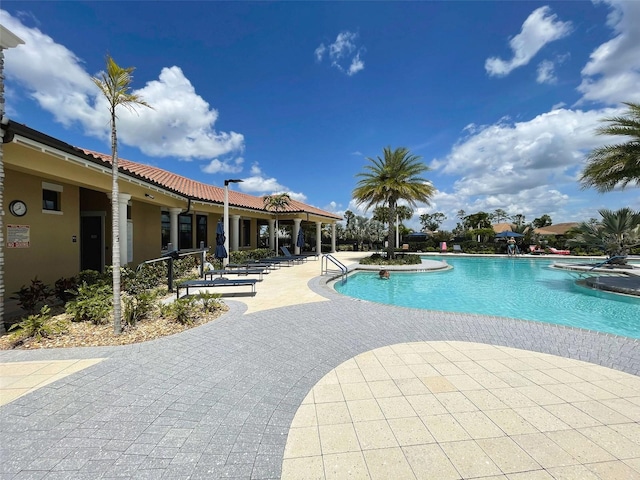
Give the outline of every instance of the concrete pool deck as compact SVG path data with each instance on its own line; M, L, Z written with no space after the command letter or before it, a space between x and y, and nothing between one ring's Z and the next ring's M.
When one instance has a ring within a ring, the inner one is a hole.
M28 351L0 351L2 365L29 367L34 375L70 373L1 406L0 478L316 478L426 478L490 478L513 479L564 478L640 478L640 346L637 340L541 323L475 315L413 310L351 299L336 294L320 276L320 261L274 271L257 285L257 296L229 299L230 311L216 322L166 338L131 346ZM346 264L354 263L364 253L346 252L335 255Z

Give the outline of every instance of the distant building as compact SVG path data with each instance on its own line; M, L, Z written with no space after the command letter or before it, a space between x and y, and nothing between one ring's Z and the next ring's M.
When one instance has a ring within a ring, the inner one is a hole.
M568 222L566 223L560 223L534 229L535 234L546 236L544 235L564 236L570 229L574 228L580 224L576 222Z

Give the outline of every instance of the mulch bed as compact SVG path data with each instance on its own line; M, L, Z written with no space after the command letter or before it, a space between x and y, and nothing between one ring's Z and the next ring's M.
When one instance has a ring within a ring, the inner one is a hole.
M202 314L190 324L186 325L159 316L146 319L132 327L126 326L121 334L115 335L112 324L100 325L95 325L90 322L70 322L71 317L65 313L55 316L56 319L69 319L69 329L64 333L51 337L38 339L32 338L17 343L11 333L0 337L0 350L21 349L34 349L84 347L125 345L143 342L171 335L205 324L218 318L229 309L223 303L220 308L210 313Z

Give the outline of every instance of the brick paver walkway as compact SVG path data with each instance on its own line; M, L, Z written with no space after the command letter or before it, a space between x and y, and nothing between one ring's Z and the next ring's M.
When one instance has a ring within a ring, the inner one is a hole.
M640 348L637 340L539 323L473 315L422 311L374 304L342 297L326 286L320 278L313 278L308 287L324 300L243 314L248 306L236 301L229 301L231 310L216 322L167 338L132 346L30 351L0 351L0 362L99 359L103 361L56 381L0 407L0 479L45 478L49 479L144 478L195 479L237 478L280 479L288 434L296 413L311 390L322 378L351 358L374 349L407 342L444 341L473 342L524 349L583 360L637 375L640 371ZM279 283L278 288L296 290L300 285ZM265 292L259 288L254 303ZM275 272L268 281L278 282ZM639 443L637 435L629 441Z

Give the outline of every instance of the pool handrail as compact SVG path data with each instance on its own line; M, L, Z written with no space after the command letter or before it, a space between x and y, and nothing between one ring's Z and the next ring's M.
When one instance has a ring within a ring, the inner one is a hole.
M336 258L330 254L326 254L322 256L321 263L321 275L327 274L331 272L328 267L329 267L329 261L335 265L339 269L341 278L344 283L348 272L348 268Z

